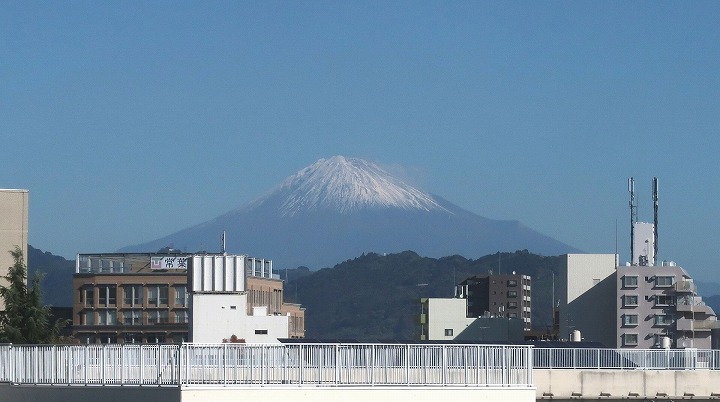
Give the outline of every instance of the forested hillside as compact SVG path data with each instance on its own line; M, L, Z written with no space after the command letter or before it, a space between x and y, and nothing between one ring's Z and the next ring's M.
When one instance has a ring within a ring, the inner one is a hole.
M419 299L425 297L453 297L454 285L471 276L489 273L509 273L514 271L532 276L533 327L545 327L551 324L552 273L557 271L562 257L544 257L524 250L511 253L497 253L474 260L458 256L435 258L423 257L412 251L385 255L370 253L318 271L312 271L305 267L278 271L285 282L285 301L300 302L306 309L306 334L307 338L326 339L393 340L418 338ZM72 276L75 262L28 246L28 264L30 276L37 272L42 274L43 303L55 306L72 306Z
M36 272L42 275L41 287L43 294L42 303L56 307L72 307L72 275L75 270L75 261L66 259L41 250L28 245L28 260L27 264L29 277L31 279Z
M281 277L289 279L285 287L286 300L300 302L306 309L306 337L321 339L351 339L368 340L417 339L419 335L418 317L420 297L452 297L455 284L471 276L491 272L509 273L513 271L533 276L533 323L537 328L551 324L552 273L557 271L562 257L545 257L522 251L511 253L498 253L473 260L458 256L453 256L436 259L423 257L411 251L383 256L371 253L316 272L291 270L281 272Z

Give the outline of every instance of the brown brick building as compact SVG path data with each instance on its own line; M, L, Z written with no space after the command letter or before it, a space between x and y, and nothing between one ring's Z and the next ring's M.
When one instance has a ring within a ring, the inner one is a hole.
M76 261L76 272L73 277L74 302L73 307L73 335L83 343L178 343L188 340L189 327L187 259L191 254L114 254L80 254ZM304 338L304 310L300 305L283 303L283 282L270 270L259 270L249 267L246 271L246 288L249 315L254 307L267 306L268 315L288 315L290 324L290 338ZM249 259L271 267L268 260Z

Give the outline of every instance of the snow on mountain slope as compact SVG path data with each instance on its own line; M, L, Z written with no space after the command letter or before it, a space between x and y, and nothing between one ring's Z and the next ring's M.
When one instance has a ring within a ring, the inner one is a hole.
M301 170L284 181L278 189L271 194L272 198L280 199L279 212L281 216L294 216L304 212L327 209L342 213L356 212L363 209L398 208L408 210L421 210L425 211L442 210L448 211L429 194L407 184L396 178L376 165L361 159L336 156L327 159L321 159L312 165ZM260 205L265 200L260 200Z
M516 221L495 220L483 217L405 183L374 164L361 159L336 156L321 160L291 176L264 196L210 220L146 243L122 248L121 252L153 252L168 245L186 251L217 251L221 234L227 232L227 251L274 259L279 266L292 267L303 265L315 268L326 267L367 252L397 252L412 250L422 255L436 257L458 254L470 258L475 258L499 251L527 250L546 255L557 255L578 250L533 230Z

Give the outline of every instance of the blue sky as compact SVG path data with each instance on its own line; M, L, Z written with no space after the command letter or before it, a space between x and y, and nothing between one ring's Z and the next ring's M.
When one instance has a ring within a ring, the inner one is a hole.
M717 165L720 89L719 3L711 2L341 2L94 2L16 2L0 2L0 134L2 149L0 187L30 189L30 245L70 258L78 252L109 252L124 246L148 241L217 216L254 199L296 171L322 158L337 155L361 157L392 167L423 188L480 215L497 219L514 219L587 252L615 252L616 240L622 261L629 259L629 221L627 177L635 176L640 220L652 221L651 178L660 179L660 258L676 261L700 279L715 279L718 263L720 179Z

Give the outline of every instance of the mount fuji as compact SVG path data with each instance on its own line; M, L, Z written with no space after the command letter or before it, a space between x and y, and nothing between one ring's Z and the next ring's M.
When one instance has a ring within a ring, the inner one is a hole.
M500 251L514 251L523 249L543 255L556 255L578 251L572 247L533 230L516 221L488 219L463 209L435 195L428 193L406 183L374 164L361 159L336 156L321 160L291 176L263 197L211 220L150 242L123 248L120 252L154 252L169 245L187 252L199 251L208 245L220 244L221 233L227 232L227 250L274 260L278 269L305 266L315 269L331 266L367 252L390 253L412 250L421 255L439 257L459 254L469 258L475 258Z

